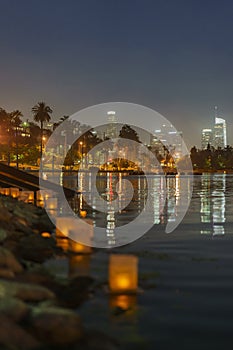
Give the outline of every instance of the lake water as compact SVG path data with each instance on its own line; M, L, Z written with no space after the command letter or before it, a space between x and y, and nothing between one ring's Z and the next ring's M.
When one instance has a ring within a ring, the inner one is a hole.
M104 331L120 341L122 349L167 349L172 348L187 349L233 349L233 257L233 175L206 174L194 177L192 200L188 211L183 221L173 233L165 234L165 224L177 216L176 207L181 195L179 188L179 177L170 177L166 178L167 196L168 200L163 210L164 190L160 177L151 177L156 195L151 198L147 191L147 185L144 177L131 178L134 190L133 201L119 213L101 214L98 210L98 200L94 199L96 210L91 210L82 199L78 206L87 210L94 223L112 230L113 235L109 241L109 248L114 244L114 229L133 219L143 210L146 200L153 200L148 215L153 217L154 225L144 236L133 243L122 247L112 249L101 249L89 256L80 257L76 262L64 259L62 267L64 273L89 274L95 278L98 286L91 298L79 310L86 326ZM110 296L103 286L108 284L108 270L109 254L114 252L121 254L133 254L139 257L139 284L142 292L135 296ZM111 175L111 179L104 177L98 179L98 191L103 198L111 200L115 198L115 184L119 179ZM119 191L122 195L121 200L127 202L127 192L122 187ZM88 185L81 184L88 196ZM72 186L74 187L76 179L70 179ZM187 191L186 196L192 195Z

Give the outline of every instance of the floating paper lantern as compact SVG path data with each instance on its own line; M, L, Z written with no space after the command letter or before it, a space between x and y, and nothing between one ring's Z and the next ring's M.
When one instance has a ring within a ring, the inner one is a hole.
M18 198L20 193L19 188L10 188L10 195L14 198Z
M59 237L68 237L69 235L69 231L73 229L74 229L75 225L75 218L73 217L57 217L56 220L56 236Z
M92 240L93 238L94 232L93 221L90 219L80 219L76 221L76 228L74 225L73 227L69 232L69 237L71 240L70 246L70 250L74 253L83 253L83 254L92 252L91 251Z
M37 200L41 200L44 201L50 198L52 198L56 195L55 194L52 190L41 190L37 191Z
M61 248L64 252L67 252L69 247L69 239L63 236L63 237L56 236L56 243L57 247Z
M19 197L18 196L19 200L21 200L27 203L33 203L34 201L34 192L32 191L21 191Z
M50 238L51 237L51 233L47 232L43 232L42 234L41 232L41 236L45 238Z
M85 255L70 255L69 260L69 277L72 278L80 276L86 276L90 275L90 267L91 255L87 254Z
M56 198L49 198L45 200L45 208L49 210L57 210L58 206L58 199Z
M2 188L1 190L1 194L9 196L10 194L10 188Z
M131 255L117 255L115 254L110 256L109 269L109 287L111 292L120 294L129 293L136 293L138 286L138 257Z

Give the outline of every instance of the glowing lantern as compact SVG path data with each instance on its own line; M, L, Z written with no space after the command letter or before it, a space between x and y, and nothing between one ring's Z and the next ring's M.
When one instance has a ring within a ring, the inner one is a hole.
M88 276L90 273L90 264L91 256L88 254L84 255L71 255L69 258L69 277L72 278L80 276Z
M41 232L41 236L45 238L50 238L51 237L51 233L47 232L43 232L42 234Z
M19 188L10 188L10 195L14 198L18 198L20 193Z
M81 253L81 250L83 250L82 253L86 253L84 252L90 253L91 248L90 247L92 242L93 234L94 234L93 221L90 219L84 219L86 220L78 219L80 220L76 221L76 225L70 230L69 231L69 237L73 243L71 242L70 246L74 253ZM83 248L80 247L83 245Z
M32 191L21 191L19 196L18 198L26 203L33 203L34 201L34 192Z
M57 210L58 204L58 199L56 198L49 198L45 200L45 205L46 209L48 209L52 211Z
M59 237L68 237L69 235L69 231L73 229L74 229L75 225L75 218L73 217L57 217L56 220L56 236Z
M57 235L56 239L56 243L57 247L61 248L64 252L67 252L69 247L69 239L65 237L58 237Z
M2 194L3 194L7 196L11 195L10 194L10 188L2 188Z
M83 218L85 218L87 214L87 211L83 210L80 210L80 216Z
M90 254L92 252L92 248L90 246L84 245L71 239L69 239L69 251L76 254Z
M55 194L52 190L38 190L37 193L37 200L40 201L44 201L48 199L49 198L53 198Z
M131 255L117 255L115 254L110 256L109 269L109 287L111 292L120 294L129 293L136 293L138 285L138 257Z

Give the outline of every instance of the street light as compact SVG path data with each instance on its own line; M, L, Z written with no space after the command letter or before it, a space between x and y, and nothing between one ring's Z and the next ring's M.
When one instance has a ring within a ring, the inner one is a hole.
M81 162L83 158L83 141L80 141L79 144L81 147Z

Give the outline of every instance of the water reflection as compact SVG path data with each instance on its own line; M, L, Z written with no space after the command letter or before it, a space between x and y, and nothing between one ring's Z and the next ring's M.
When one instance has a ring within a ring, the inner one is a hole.
M124 295L110 295L109 300L109 306L112 312L115 313L127 312L130 314L135 316L136 315L137 297L136 295L126 295L122 294Z
M183 176L167 176L165 180L162 176L157 175L149 176L147 179L143 176L130 176L120 173L108 173L100 175L93 179L91 173L85 175L83 171L78 174L78 188L81 192L79 202L76 201L76 211L81 217L83 213L92 218L94 227L104 227L106 230L106 241L109 247L114 247L117 241L116 233L116 228L126 224L133 220L144 210L145 216L144 220L153 220L154 225L158 225L170 223L175 221L179 214L178 210L183 210L185 203L182 203L183 199L193 195L190 189L191 183L191 178ZM185 219L189 222L200 222L204 225L200 228L200 234L207 234L220 235L225 233L226 213L226 195L227 179L229 179L226 174L202 174L204 175L195 177L195 185L191 207L190 215ZM129 204L129 192L125 182L126 179L130 181L133 187L133 196ZM101 213L98 209L100 206L99 195L106 203L106 213ZM117 198L119 205L119 211L114 210L112 203ZM98 197L92 190L94 180L98 191ZM84 194L88 199L89 205L91 202L91 207L87 205L84 199ZM147 190L149 186L153 189L149 194ZM145 206L147 202L149 205L145 211Z
M90 274L90 270L91 256L90 254L88 255L71 255L69 258L69 277L71 278L83 276L89 276Z
M201 217L201 222L204 224L211 224L213 229L202 229L200 233L205 234L221 235L225 234L225 229L223 224L226 222L226 218L225 214L226 210L226 174L217 174L213 175L209 174L204 174L201 178L201 189L199 193L201 201L201 211L200 209Z

